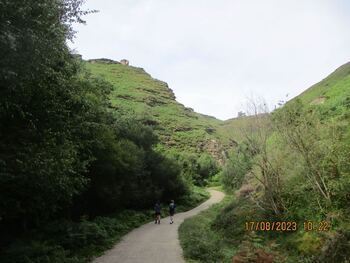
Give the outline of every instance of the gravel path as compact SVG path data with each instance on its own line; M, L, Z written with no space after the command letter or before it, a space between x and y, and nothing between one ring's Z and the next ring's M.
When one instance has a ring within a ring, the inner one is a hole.
M122 238L122 240L113 248L100 257L95 259L92 263L173 263L178 263L185 262L182 256L182 251L178 237L178 228L185 219L195 215L208 208L213 204L220 202L224 198L224 193L214 190L209 190L211 197L206 202L191 210L186 212L175 214L174 220L174 224L169 224L169 217L163 218L161 220L161 224L157 225L152 222L144 225L132 231Z

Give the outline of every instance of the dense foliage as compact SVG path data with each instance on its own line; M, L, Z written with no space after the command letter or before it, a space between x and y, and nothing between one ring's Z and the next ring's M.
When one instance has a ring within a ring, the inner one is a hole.
M220 213L212 224L212 228L220 232L228 244L238 248L236 255L237 260L256 260L261 249L277 261L288 262L346 262L350 259L349 248L349 224L350 212L348 204L350 200L349 190L350 174L349 158L350 154L349 117L350 110L345 92L340 104L308 105L296 99L271 114L269 118L264 115L256 115L250 131L245 133L245 142L240 145L239 151L234 154L224 168L223 181L227 190L236 191L236 199ZM244 224L250 221L295 221L299 224L297 232L287 233L261 232L253 233L244 231ZM332 227L330 231L305 231L304 226L305 221L313 221L318 228L318 222L326 221L331 223ZM252 242L252 235L256 235L259 243ZM248 150L242 153L241 147ZM252 255L251 259L246 255Z
M246 144L242 143L235 151L231 152L223 168L222 175L222 181L224 188L228 191L234 189L238 189L242 186L244 179L245 175L248 173L252 166L251 155L248 149Z
M167 152L167 155L171 156L171 158L177 162L181 169L181 173L182 177L186 180L186 182L190 184L194 184L200 186L206 186L212 178L215 175L220 172L220 168L216 160L213 159L209 154L203 153L199 155L191 153L180 153L177 151L172 150Z
M73 35L66 21L78 19L80 14L79 8L70 2L48 1L1 1L1 38L0 42L1 58L0 66L1 74L0 117L1 189L1 216L4 223L21 221L24 228L29 224L40 224L72 201L72 197L81 191L87 185L87 179L82 176L93 156L83 150L89 142L88 137L103 111L107 87L79 76L79 66L70 53L64 41ZM88 134L80 134L84 130Z

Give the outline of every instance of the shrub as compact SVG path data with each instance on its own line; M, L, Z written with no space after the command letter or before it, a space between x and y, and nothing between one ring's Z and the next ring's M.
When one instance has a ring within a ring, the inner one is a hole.
M192 218L186 220L180 227L179 233L180 233L181 246L182 246L184 250L184 254L185 258L190 259L197 260L201 262L222 262L223 257L220 244L221 243L220 236L214 231L212 231L210 224L213 217L215 206L209 209L213 211L206 211Z
M350 232L349 227L345 227L328 236L318 256L314 262L334 263L333 262L345 263L350 262Z
M94 222L84 221L78 224L74 224L72 228L68 229L67 233L66 238L62 240L62 244L65 248L72 249L77 249L89 245L103 245L108 236L108 234L104 227Z
M81 263L78 259L74 257L68 257L66 252L61 246L55 245L51 245L46 242L34 241L29 241L25 240L23 241L14 243L6 252L5 255L1 259L1 263L64 263Z
M262 218L261 214L257 208L249 199L245 198L240 198L233 201L228 205L221 210L218 214L213 222L212 226L224 236L227 241L237 244L246 232L245 227L245 222L250 221L258 221L260 216Z
M222 181L224 186L226 190L230 191L235 190L240 188L243 183L245 176L249 171L252 167L252 159L251 161L252 155L250 157L244 144L242 144L239 149L235 152L231 154L224 167L222 173Z
M321 247L321 241L320 237L311 232L304 232L301 237L296 240L298 249L301 252L307 255L311 255L316 253Z
M195 177L194 178L196 184L202 186L207 184L208 180L210 180L214 175L218 173L219 169L217 164L216 162L210 155L206 154L202 154L198 159L197 161L198 165L198 170Z

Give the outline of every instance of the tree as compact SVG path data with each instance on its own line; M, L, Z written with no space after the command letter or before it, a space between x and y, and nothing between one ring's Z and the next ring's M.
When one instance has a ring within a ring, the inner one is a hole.
M248 126L244 129L242 131L247 148L247 150L252 157L253 165L258 169L252 169L251 173L257 181L261 184L263 191L263 198L254 199L258 206L266 210L270 210L276 215L281 214L286 208L282 196L282 192L281 175L278 168L270 159L268 148L268 141L272 133L269 111L266 102L262 100L251 98L248 103L248 115L252 116Z
M217 173L218 173L219 169L216 161L208 154L202 154L198 159L198 169L197 176L195 176L195 182L199 185L204 185L206 182L208 180Z
M326 152L322 145L322 130L324 131L326 127L322 127L316 112L306 110L304 106L299 99L289 104L284 107L283 110L277 111L274 115L274 123L281 136L287 141L289 146L300 155L305 163L306 172L305 174L307 179L311 184L314 190L317 192L330 204L331 200L331 196L330 189L328 185L328 177L322 164L326 157ZM321 206L320 202L317 203Z
M0 19L0 86L0 215L4 222L21 221L24 227L29 223L37 225L68 205L71 201L73 196L79 193L87 183L87 179L82 175L86 170L93 156L83 150L85 145L89 143L89 134L101 114L107 89L97 89L102 87L101 83L92 82L80 76L80 66L70 53L65 40L74 37L71 25L75 21L82 22L81 17L85 12L80 9L81 1L66 0L62 1L41 0L35 1L1 0L0 5L1 12Z
M241 143L238 147L238 149L231 153L223 168L222 176L222 180L224 185L226 189L230 191L239 189L242 185L244 181L246 174L251 170L252 166L252 159L253 157L248 151L247 145L245 143Z

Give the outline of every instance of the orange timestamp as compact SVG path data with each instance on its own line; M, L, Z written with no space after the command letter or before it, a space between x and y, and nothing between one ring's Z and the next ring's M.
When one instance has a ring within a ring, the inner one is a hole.
M330 231L332 227L331 222L329 221L322 221L318 222L312 221L306 221L303 223L304 229L304 231L317 231L321 232Z
M298 227L298 223L294 221L249 221L245 222L245 230L248 231L265 231L290 232L297 231Z

